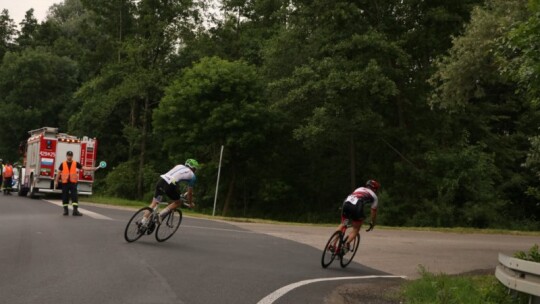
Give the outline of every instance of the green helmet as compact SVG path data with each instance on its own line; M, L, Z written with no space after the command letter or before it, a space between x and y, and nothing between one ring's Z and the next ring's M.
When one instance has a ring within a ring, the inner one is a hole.
M193 169L198 169L200 165L199 164L195 159L187 159L185 163L185 166L189 167Z

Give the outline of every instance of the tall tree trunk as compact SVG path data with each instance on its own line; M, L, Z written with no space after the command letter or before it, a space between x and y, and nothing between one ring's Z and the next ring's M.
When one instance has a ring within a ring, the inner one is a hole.
M356 154L355 143L353 134L350 134L350 173L351 191L353 191L356 187Z
M222 216L226 216L227 214L233 198L236 179L236 170L233 163L232 168L232 176L229 185L227 196L224 205L222 213Z
M149 101L149 97L147 96L144 102L144 107L142 121L142 129L140 147L140 152L139 165L137 185L137 194L138 198L142 198L143 194L144 169L145 159L146 146L147 130L148 121Z

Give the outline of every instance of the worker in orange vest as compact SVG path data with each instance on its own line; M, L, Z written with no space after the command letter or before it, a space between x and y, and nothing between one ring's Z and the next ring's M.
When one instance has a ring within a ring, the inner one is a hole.
M68 215L68 209L70 195L73 208L73 216L83 216L78 210L78 199L77 186L79 174L79 170L94 171L98 169L98 167L84 167L79 163L73 160L73 151L68 151L66 155L67 160L61 163L58 169L58 173L56 175L54 187L58 188L59 179L61 179L62 185L62 198L64 211L63 215L66 216Z
M13 180L13 168L9 161L6 161L6 165L4 165L3 170L3 189L4 195L11 195Z

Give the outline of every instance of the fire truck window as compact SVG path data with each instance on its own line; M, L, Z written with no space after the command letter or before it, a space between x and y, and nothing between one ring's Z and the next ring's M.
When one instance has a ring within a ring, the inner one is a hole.
M52 149L52 142L49 140L47 140L46 143L46 149L50 149L48 150Z

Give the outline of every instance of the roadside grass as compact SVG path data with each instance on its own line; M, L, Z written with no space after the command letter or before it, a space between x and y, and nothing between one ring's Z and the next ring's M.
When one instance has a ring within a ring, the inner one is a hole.
M90 197L86 197L83 199L86 203L87 202L98 204L118 206L129 207L136 207L141 208L148 205L149 204L141 201L139 201L131 200L113 197L97 196L88 196Z
M463 227L444 228L422 227L399 227L383 226L377 225L375 229L390 230L425 231L432 232L462 233L467 234L477 233L482 234L504 234L511 235L534 236L540 236L540 231L521 231L498 229L483 229ZM187 208L182 208L182 212L188 215L199 218L214 219L233 222L268 224L305 226L326 227L332 227L337 226L338 222L334 223L308 223L272 220L256 218L235 217L211 216L210 214L198 212L197 210L191 210ZM150 205L149 202L125 199L113 197L95 195L84 198L84 201L97 204L128 207L135 209ZM339 218L337 214L335 218Z
M404 283L398 295L390 295L389 297L411 304L494 304L527 303L527 297L513 293L509 293L507 289L498 281L494 275L458 275L436 274L428 272L421 267L420 270L421 278L416 280Z

